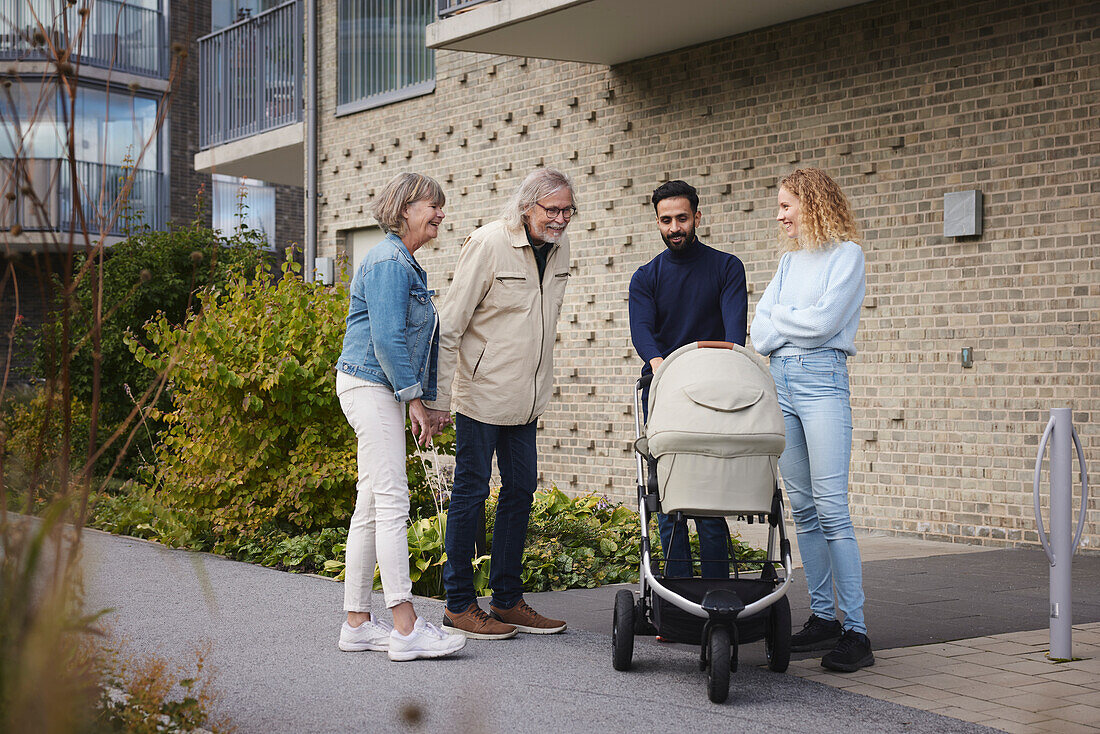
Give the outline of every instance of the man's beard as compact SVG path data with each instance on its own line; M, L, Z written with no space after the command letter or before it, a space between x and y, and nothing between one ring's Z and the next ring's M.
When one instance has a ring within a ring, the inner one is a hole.
M534 239L546 243L557 243L564 233L564 228L552 229L549 223L540 229L536 229L534 226L529 224L528 227L531 235Z
M693 227L691 230L682 232L684 237L680 244L673 244L668 237L662 234L662 238L667 248L671 250L679 252L691 245L695 238L695 231Z

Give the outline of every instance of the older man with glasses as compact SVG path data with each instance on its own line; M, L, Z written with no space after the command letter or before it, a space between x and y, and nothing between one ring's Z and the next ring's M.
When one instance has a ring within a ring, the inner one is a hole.
M536 424L551 398L556 327L569 275L569 245L564 233L576 211L572 183L564 173L551 168L540 168L529 174L509 200L501 218L472 232L463 244L453 280L442 306L437 400L428 404L432 409L456 411L456 464L445 538L447 558L443 579L447 597L443 626L476 639L506 639L522 632L547 635L565 630L566 622L545 618L523 601L522 558L537 475ZM473 580L472 560L489 487L494 453L502 481L494 524L490 573L491 598L489 615L478 606Z

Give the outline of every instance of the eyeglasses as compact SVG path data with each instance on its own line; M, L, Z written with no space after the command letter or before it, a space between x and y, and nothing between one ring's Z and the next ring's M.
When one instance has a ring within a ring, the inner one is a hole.
M566 221L570 220L577 212L577 208L572 205L566 208L546 207L536 202L534 203L545 211L548 218L552 220L557 219L559 215L562 215Z

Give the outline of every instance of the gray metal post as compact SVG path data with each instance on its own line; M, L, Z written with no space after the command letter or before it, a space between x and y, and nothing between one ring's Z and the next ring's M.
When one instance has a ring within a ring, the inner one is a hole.
M1080 540L1087 509L1087 474L1082 447L1072 423L1072 408L1051 408L1051 416L1039 446L1035 475L1034 498L1036 517L1040 539L1050 563L1050 658L1058 660L1072 660L1072 556ZM1050 523L1049 538L1043 527L1039 489L1042 460L1048 440L1050 444L1049 477L1051 490L1050 497ZM1072 456L1075 445L1081 472L1082 502L1075 534L1072 521L1073 498Z
M303 275L306 282L313 282L317 247L317 176L318 172L317 159L317 60L318 20L316 0L305 0L306 42L306 141L306 176L305 246Z

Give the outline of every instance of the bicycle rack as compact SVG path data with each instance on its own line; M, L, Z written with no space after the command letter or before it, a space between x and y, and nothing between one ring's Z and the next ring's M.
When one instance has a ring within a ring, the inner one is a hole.
M1087 471L1083 450L1077 433L1072 424L1072 408L1051 408L1050 418L1038 447L1034 483L1034 507L1040 541L1050 563L1050 659L1072 660L1072 557L1080 542L1087 513ZM1040 500L1040 485L1042 462L1049 440L1051 448L1049 467L1050 493L1050 527L1049 536L1043 524ZM1079 464L1082 501L1075 534L1072 521L1073 482L1072 471L1072 450L1075 446Z

